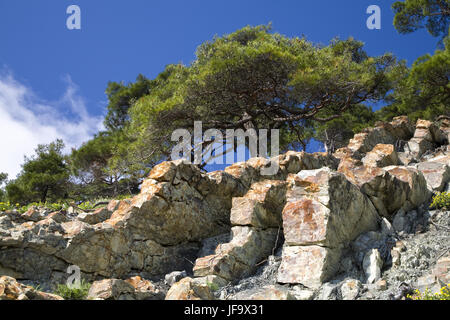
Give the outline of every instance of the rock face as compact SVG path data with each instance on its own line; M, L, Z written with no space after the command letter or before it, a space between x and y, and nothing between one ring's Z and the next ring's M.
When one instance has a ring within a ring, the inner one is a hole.
M292 182L287 195L287 203L283 211L283 224L285 239L285 246L283 250L283 258L278 275L279 282L286 283L300 283L308 287L316 287L335 273L341 254L342 249L346 246L361 233L378 228L378 216L375 208L366 196L354 185L347 180L344 175L332 172L328 167L316 170L305 170L292 177Z
M267 180L263 182L257 182L253 184L248 192L242 197L233 198L233 206L231 210L231 221L233 225L231 241L229 243L221 244L217 247L214 254L197 259L196 263L193 270L195 276L217 275L227 280L231 280L240 278L250 274L256 265L270 255L275 249L281 226L281 209L284 205L286 192L286 182L274 180Z
M354 136L346 147L338 150L333 154L290 151L271 159L255 158L229 166L225 170L207 173L181 160L164 162L154 167L142 184L140 193L132 198L120 201L113 200L108 205L93 212L79 212L75 209L55 212L41 208L33 208L22 214L16 211L0 213L0 276L9 276L24 281L36 281L56 284L66 282L67 268L73 264L79 267L83 278L93 283L90 294L91 299L187 299L211 299L228 297L221 295L233 284L253 277L263 266L274 280L261 287L233 291L232 298L273 299L290 299L335 298L354 299L365 295L362 285L389 287L389 280L382 279L381 267L401 268L404 264L402 251L390 242L409 234L419 234L425 230L430 219L423 210L434 192L448 190L450 179L450 160L448 144L450 136L450 121L445 117L438 123L420 120L414 125L405 117L398 117L387 123L379 123ZM22 299L45 295L14 284L14 279L5 277L1 295ZM163 282L167 274L165 285L171 287L167 293L152 283L159 279ZM340 274L351 274L339 283L323 283ZM353 277L354 269L366 271L362 278ZM266 175L266 169L274 164L278 170L270 175Z

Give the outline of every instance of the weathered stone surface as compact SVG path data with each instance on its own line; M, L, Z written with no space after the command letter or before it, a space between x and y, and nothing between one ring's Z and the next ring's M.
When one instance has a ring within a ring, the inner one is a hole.
M236 299L241 300L297 300L295 295L287 288L281 286L275 285L269 285L264 287L255 289L250 292L245 292L236 296Z
M170 286L184 278L188 276L187 275L186 271L175 271L170 273L165 276L165 283Z
M54 294L39 291L29 286L26 286L17 282L14 278L6 276L0 276L0 300L64 300L63 298Z
M374 128L368 128L357 134L351 139L347 147L354 153L366 153L370 151L378 144L390 144L394 145L399 140L408 140L412 135L414 128L405 117L397 117L390 123L377 123Z
M202 279L194 279L187 277L174 284L169 290L164 300L215 300L213 293L207 283Z
M446 185L450 180L450 155L447 156L442 156L430 159L425 162L421 162L416 165L416 168L423 174L427 184L429 191L443 191Z
M123 201L113 201L106 207L91 213L83 213L74 207L72 212L32 208L24 214L13 211L0 215L0 273L26 280L43 280L59 284L67 277L66 270L69 265L80 266L83 277L92 281L101 277L123 279L136 274L146 278L161 277L174 270L191 270L193 261L197 258L194 271L195 278L181 296L208 299L211 283L223 285L251 274L285 241L277 277L281 283L301 284L314 289L339 271L360 267L368 251L378 249L382 261L386 261L392 249L387 239L426 230L426 217L422 215L422 208L413 210L427 201L433 191L448 189L450 158L445 148L450 134L450 121L444 118L439 124L419 120L415 128L406 117L397 117L390 123L377 123L375 128L365 130L351 141L348 147L339 149L333 155L291 151L271 159L257 158L230 166L224 171L204 173L196 166L179 161L165 162L155 167L144 181L139 195ZM110 296L123 299L156 299L158 290L147 280L136 277L124 281L134 287L133 291ZM415 265L416 261L402 261L404 254L395 249L391 253L393 266ZM262 172L272 164L280 166L278 172L270 177ZM336 285L330 285L327 296L334 298L339 296ZM381 226L365 244L362 237ZM343 250L359 247L356 255ZM379 222L378 214L386 218ZM341 261L343 254L347 262Z
M253 184L250 189L244 197L239 197L233 198L233 205L231 211L231 221L232 225L251 226L260 228L281 227L281 209L284 205L285 201L286 185L285 181L267 180L265 181Z
M328 167L316 170L302 171L289 179L291 186L287 194L287 203L283 211L283 224L285 240L285 246L283 250L282 261L278 274L278 281L282 283L300 283L308 287L316 287L333 275L337 270L342 248L346 246L361 233L378 228L378 216L374 207L367 197L362 194L356 186L351 183L341 174L331 171Z
M283 246L282 261L278 272L277 279L279 283L301 284L309 288L317 288L331 276L334 275L337 270L341 253L339 249L330 249L325 247L314 245L310 245L306 246Z
M109 204L105 207L103 207L98 209L93 212L84 212L80 214L77 216L77 220L93 225L100 223L110 218L113 212L119 208L121 201L115 200L113 200L109 202Z
M91 299L93 300L97 299L106 300L133 300L132 296L136 289L129 283L123 280L117 279L104 279L106 280L97 281L92 284L89 291L87 299Z
M275 246L278 230L276 229L260 229L243 226L236 226L232 228L232 238L229 243L221 244L217 247L215 254L197 259L193 270L196 277L211 275L217 275L228 280L238 279L251 273L257 263L261 262L265 258L270 255Z
M340 287L340 289L341 295L343 300L355 300L358 296L362 287L361 282L358 280L352 279L348 279L344 281Z
M448 143L448 141L446 129L442 130L434 123L430 121L418 119L416 125L416 129L413 138L409 141L406 149L412 156L418 159L426 152L434 149L435 147L444 143Z
M428 200L431 195L430 191L426 188L427 184L425 178L421 172L414 167L392 166L381 168L365 166L356 160L349 158L342 159L338 171L343 173L350 181L359 186L362 192L368 196L380 215L392 220L392 215L401 208L407 211L420 205Z
M299 286L295 286L291 289L290 293L295 297L295 300L313 300L314 296L315 296L315 292L312 290L303 289L303 288Z
M436 278L441 283L445 285L450 283L450 255L441 258L437 261L432 273Z
M391 144L377 144L371 151L367 153L365 157L362 160L363 164L367 166L385 167L387 166L400 164L400 161L393 145Z
M148 280L144 280L139 275L126 280L114 279L106 279L94 282L90 288L87 299L92 300L160 300L164 299L164 294L152 283Z
M383 265L383 261L381 258L379 251L377 249L373 249L369 251L368 251L364 258L363 263L363 268L365 273L367 277L367 282L370 283L374 283L381 278L381 269Z
M334 172L328 168L301 171L294 177L292 185L287 194L287 203L283 211L283 225L286 245L310 245L315 244L334 248L342 246L356 238L360 233L377 228L378 215L368 198L361 193L356 186L352 184L341 174Z

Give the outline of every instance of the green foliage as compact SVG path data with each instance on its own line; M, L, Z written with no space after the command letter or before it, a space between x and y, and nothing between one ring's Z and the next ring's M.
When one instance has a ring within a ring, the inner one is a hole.
M421 57L415 62L410 70L404 73L395 90L389 98L392 102L389 106L384 108L377 112L377 115L386 120L398 115L408 115L413 122L419 118L432 120L440 115L450 115L450 84L449 80L450 76L450 36L445 39L445 49L436 51L434 55L426 55Z
M450 192L439 192L433 197L432 202L430 206L430 208L442 209L444 208L449 209L450 207Z
M54 293L55 294L60 296L66 300L85 300L88 295L91 284L86 282L83 279L80 284L78 286L74 285L75 286L69 286L66 284L59 284L56 289Z
M395 28L401 33L410 33L422 28L426 28L430 34L436 37L445 37L448 33L450 17L450 0L406 0L404 1L398 1L393 4L392 8L395 14L394 23Z
M210 282L208 282L206 283L209 288L212 292L214 292L218 290L219 290L219 288L218 284Z
M359 132L365 128L371 126L375 123L376 119L375 115L370 108L364 105L357 105L350 111L344 112L340 118L334 119L326 123L316 123L314 137L317 140L323 143L327 151L333 152L337 149L346 146L351 138L353 138L354 134Z
M3 185L6 183L7 183L8 178L8 174L6 173L0 173L0 201L6 201L6 192Z
M141 97L149 93L152 82L140 74L137 78L135 83L131 83L125 86L123 83L112 82L108 83L106 93L108 97L109 103L107 107L108 112L105 118L104 124L109 131L117 131L123 128L129 119L128 112L129 109L134 102Z
M72 196L84 199L91 199L95 197L114 197L121 194L138 192L139 180L141 176L140 171L134 167L125 165L121 166L123 159L125 159L125 150L129 142L121 131L118 131L113 133L101 132L92 139L85 143L78 149L72 151L69 161L71 172L76 181Z
M203 130L214 128L219 130L252 128L259 129L280 129L282 151L296 144L304 147L313 134L316 122L324 123L338 118L347 110L350 114L356 106L364 103L381 101L393 86L394 76L399 65L391 54L371 58L364 52L362 43L352 39L344 40L334 39L330 45L322 47L313 44L304 39L286 37L269 31L269 26L246 27L231 34L205 42L197 49L197 59L189 66L171 65L157 78L150 93L137 101L129 110L130 124L125 131L135 140L128 149L134 158L131 162L150 164L169 156L172 145L171 133L180 127L192 131L194 121L202 121Z
M442 287L438 293L434 293L434 294L427 288L423 293L418 290L415 290L415 293L412 295L408 295L407 298L414 300L450 300L450 284L447 284L447 286Z
M66 159L62 152L64 145L63 140L57 140L47 145L39 145L35 151L35 155L30 158L25 157L24 163L22 166L22 170L16 179L9 182L6 187L8 200L14 203L19 203L24 204L37 201L45 202L48 200L55 201L67 197L67 192L69 185L69 171L66 163Z

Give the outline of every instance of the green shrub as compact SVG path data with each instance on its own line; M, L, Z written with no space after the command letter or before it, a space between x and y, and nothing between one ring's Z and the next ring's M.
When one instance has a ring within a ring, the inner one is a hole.
M60 296L66 300L85 300L88 294L91 284L86 282L82 280L79 286L69 286L66 284L62 284L58 285L56 291L54 292L55 294Z
M450 207L450 192L439 192L433 197L432 202L430 206L430 208L442 209L443 208L449 209Z
M206 283L209 288L212 292L214 292L220 289L219 288L219 287L216 283L208 282Z

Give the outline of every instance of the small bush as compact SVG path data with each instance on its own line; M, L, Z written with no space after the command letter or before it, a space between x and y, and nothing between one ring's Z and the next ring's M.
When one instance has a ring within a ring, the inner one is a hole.
M66 284L62 284L58 285L56 291L54 292L55 294L60 296L66 300L85 300L88 294L91 284L87 283L83 280L82 280L79 286L69 286Z
M430 206L430 208L442 209L443 208L449 209L450 207L450 192L439 192L433 197L432 202Z
M219 286L215 283L208 282L206 283L209 288L212 292L218 291L219 290Z
M427 288L424 293L422 293L418 290L417 289L413 295L408 295L407 297L413 300L450 300L450 283L446 286L442 287L438 293L431 293L431 291Z

